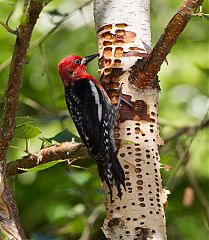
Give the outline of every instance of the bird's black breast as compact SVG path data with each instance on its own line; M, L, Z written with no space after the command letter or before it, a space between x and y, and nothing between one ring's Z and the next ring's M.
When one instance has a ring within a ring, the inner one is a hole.
M110 133L111 126L109 126L108 114L108 110L109 106L105 98L104 93L100 89L93 81L87 79L83 79L75 82L74 86L65 88L65 94L67 106L70 113L77 129L83 141L93 155L98 155L98 153L104 154L104 142L107 137Z

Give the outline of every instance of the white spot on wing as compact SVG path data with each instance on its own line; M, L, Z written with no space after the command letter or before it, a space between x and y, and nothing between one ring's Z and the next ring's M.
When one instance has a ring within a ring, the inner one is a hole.
M91 81L89 81L90 85L93 95L95 98L95 103L97 104L98 108L98 116L99 122L101 121L102 117L102 104L100 102L99 96L96 86L95 88L95 84Z

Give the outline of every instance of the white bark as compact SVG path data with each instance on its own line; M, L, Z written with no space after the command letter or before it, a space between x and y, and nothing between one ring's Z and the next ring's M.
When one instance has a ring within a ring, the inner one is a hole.
M121 201L116 195L115 188L113 193L114 203L110 203L108 195L108 188L104 185L107 203L107 213L103 228L103 232L108 239L115 240L123 239L127 240L154 239L159 240L166 239L164 204L166 201L166 193L162 188L160 172L160 157L158 153L158 146L163 143L159 136L157 112L159 88L144 87L138 88L128 82L130 67L135 63L137 59L144 57L151 47L150 20L150 0L95 0L94 7L95 20L97 33L99 57L99 70L102 82L113 103L117 103L117 89L120 84L124 83L122 92L134 106L135 110L132 116L127 116L121 117L115 136L117 138L119 147L118 157L125 172L127 192L123 191L123 195Z

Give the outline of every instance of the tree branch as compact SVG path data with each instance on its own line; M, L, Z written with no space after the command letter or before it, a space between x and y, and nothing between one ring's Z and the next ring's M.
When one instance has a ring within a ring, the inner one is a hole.
M200 124L196 126L193 130L193 133L190 139L188 144L185 146L184 147L184 152L183 156L176 167L173 173L169 178L167 181L165 189L171 189L171 187L175 178L176 175L181 167L183 167L187 165L190 157L189 154L190 148L192 144L194 139L198 133L205 125L205 123L207 127L208 123L207 116L208 112L207 110ZM179 155L180 157L180 152L179 154L177 150L177 152ZM177 136L178 138L178 135Z
M101 206L102 205L100 205L95 208L94 209L88 218L86 222L85 227L79 240L90 240L92 236L92 233L95 227L95 223L98 219L103 209Z
M23 169L28 169L33 168L39 165L45 164L51 161L62 160L66 159L89 157L87 148L80 143L64 142L59 144L58 144L42 149L38 152L34 154L30 154L20 159L18 159L7 164L6 169L6 175L8 176L12 176L26 172ZM175 139L186 133L191 132L191 134L193 134L198 130L200 130L209 126L209 119L201 121L201 123L193 126L184 127L179 129L176 133L164 140L166 141L170 141Z
M74 14L77 10L81 10L85 7L89 5L92 1L93 0L89 0L77 8L68 13L64 14L63 15L62 19L53 26L46 34L42 36L38 39L33 41L30 45L29 51L37 47L44 42L59 29L62 24ZM10 62L11 58L10 56L9 58L4 61L4 62L0 64L0 72L8 66ZM1 22L0 24L2 25ZM3 27L5 27L4 25Z
M184 152L182 158L179 151L176 152L179 156L180 160L176 168L173 173L169 178L166 185L166 189L170 189L173 184L176 175L181 167L184 171L197 196L203 209L208 226L209 226L209 204L197 181L195 177L193 175L188 168L188 163L190 159L190 148L193 141L196 136L200 130L204 128L209 126L209 121L207 118L208 111L207 110L204 117L199 125L191 126L193 127L184 128L180 129L180 131L175 134L166 141L171 140L172 140L176 138L189 131L192 131L192 137L189 142L188 145L184 146Z
M182 135L185 134L190 133L192 134L198 130L199 130L209 127L209 119L208 119L204 121L199 124L198 124L191 126L184 127L177 130L173 135L169 136L166 138L164 140L165 143L169 141L172 141L176 139Z
M14 47L12 59L10 66L8 84L5 94L4 110L3 115L2 126L0 130L0 191L1 213L1 222L0 231L5 233L7 239L13 238L16 239L26 239L24 233L20 224L19 219L15 205L13 202L12 197L9 191L5 174L5 161L4 159L11 141L12 140L15 127L15 121L18 104L22 78L23 68L33 29L41 11L43 7L43 3L36 1L29 1L28 6L23 16L22 21L18 30L16 34L17 35L16 40Z
M198 198L201 205L203 209L208 226L209 226L209 204L207 200L207 199L202 191L201 187L199 186L198 182L195 177L194 177L192 173L187 167L188 166L183 166L183 168L188 179Z
M21 86L23 68L29 43L31 38L32 32L43 6L42 2L30 1L27 11L25 14L26 19L24 19L18 30L16 41L14 48L12 60L10 66L8 85L7 89L5 93L5 98L3 120L2 127L0 131L0 150L1 148L0 157L0 161L3 161L4 158L11 140L12 139L15 126L15 118L18 105L19 94Z
M184 0L182 4L179 8L177 12L170 21L165 29L164 33L163 33L153 49L149 55L143 59L138 60L132 68L131 75L130 73L129 81L139 87L139 89L142 84L142 78L144 83L146 82L147 87L152 87L153 84L157 84L156 78L157 74L160 70L161 65L166 59L166 57L182 32L186 26L188 22L197 9L203 2L205 0Z
M7 176L11 176L15 175L26 172L23 169L29 169L35 167L39 165L45 164L51 161L78 158L88 157L88 152L87 148L83 146L84 145L80 143L66 142L62 142L64 143L57 144L40 150L38 153L34 154L30 154L18 160L8 163L6 169L6 174Z

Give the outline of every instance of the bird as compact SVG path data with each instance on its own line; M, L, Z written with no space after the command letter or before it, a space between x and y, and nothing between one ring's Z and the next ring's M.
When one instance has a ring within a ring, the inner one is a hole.
M121 185L126 191L125 182L125 176L124 171L118 159L116 146L114 136L114 129L118 120L118 113L115 107L111 102L107 94L101 84L91 75L87 73L86 68L88 63L98 56L98 54L95 54L85 57L73 55L68 56L61 60L58 65L58 71L64 86L66 104L73 121L82 140L92 156L96 161L100 178L102 182L106 182L109 189L110 200L113 202L113 193L112 189L115 184L117 191L117 196L121 199L123 194L122 192Z

